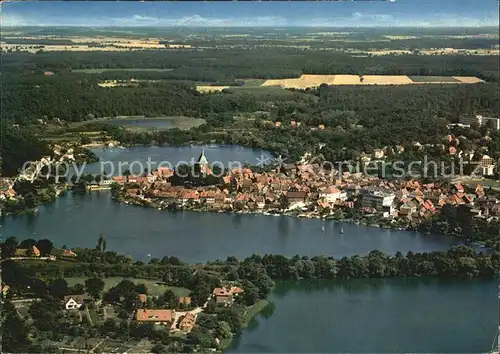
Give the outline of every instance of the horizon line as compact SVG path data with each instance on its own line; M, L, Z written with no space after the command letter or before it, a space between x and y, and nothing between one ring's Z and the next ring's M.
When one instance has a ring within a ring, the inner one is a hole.
M244 26L218 25L195 26L183 25L170 25L140 26L141 25L133 26L95 25L59 25L41 24L39 25L3 25L2 28L68 28L66 27L75 28L139 28L143 29L152 28L190 28L194 29L209 28L253 28L273 28L277 29L284 28L350 28L354 29L359 28L428 28L444 28L448 29L457 28L500 28L500 24L495 25L491 24L487 25L458 25L454 26L444 25L390 25L359 25L355 26L335 25L282 25L278 26L270 25L261 25L257 26L249 25Z

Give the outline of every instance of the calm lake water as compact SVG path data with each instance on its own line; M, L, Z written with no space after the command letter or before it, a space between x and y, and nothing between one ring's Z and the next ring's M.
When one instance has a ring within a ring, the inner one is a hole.
M262 254L305 255L332 255L336 257L358 254L366 254L375 249L389 253L414 251L419 252L447 249L457 241L453 238L360 226L312 219L299 219L281 216L246 215L188 212L171 212L116 203L111 200L109 192L93 192L82 195L69 192L51 204L41 207L36 215L23 215L6 218L3 229L5 237L14 235L19 239L32 238L49 238L58 245L89 247L95 247L99 233L104 233L109 249L130 255L137 259L145 259L148 253L153 257L174 256L189 262L202 262L219 258L223 259L231 255L241 258L249 256L254 253ZM323 222L326 228L322 232ZM345 233L340 233L342 227Z
M345 282L308 282L280 284L270 298L274 305L257 318L228 351L241 353L260 352L383 352L388 353L411 352L474 353L487 351L491 346L496 324L496 284L476 282L446 283L399 280L378 282L365 280ZM109 192L96 192L80 195L69 192L51 204L40 207L36 215L23 215L3 218L2 237L15 236L21 240L27 238L51 238L58 246L79 247L95 247L99 233L104 233L108 248L146 261L150 253L152 257L175 256L187 262L202 262L232 255L241 258L257 253L262 254L268 253L288 255L331 255L338 258L347 255L366 254L375 249L389 253L446 250L458 241L449 237L388 230L327 221L322 232L323 221L274 216L184 212L175 213L119 204L111 200ZM197 159L202 147L137 147L129 149L97 149L102 161L147 161L148 156L153 161L169 161L173 164L180 160ZM209 161L241 161L255 164L255 159L267 152L236 147L207 147L204 151ZM86 172L98 173L101 167L99 163L87 166Z
M486 353L491 349L497 326L497 284L493 282L448 282L397 279L399 280L360 280L336 282L328 281L302 281L298 283L280 283L270 298L272 304L252 321L247 329L235 340L227 351L231 353L457 353Z

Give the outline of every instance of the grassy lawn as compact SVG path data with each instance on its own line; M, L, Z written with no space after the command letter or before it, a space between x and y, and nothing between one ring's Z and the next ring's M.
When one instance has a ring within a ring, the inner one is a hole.
M246 328L251 320L253 318L266 307L269 305L269 301L264 299L260 300L256 303L248 308L244 316L243 321L243 328Z
M227 337L229 338L224 338L220 343L220 348L223 350L227 348L228 348L231 343L233 339L233 337Z
M142 283L146 285L149 295L161 295L168 289L172 290L177 296L189 296L190 290L185 288L166 286L168 285L156 285L157 280L143 279L139 278L129 279L136 284ZM111 288L115 286L125 278L119 277L112 277L108 278L104 278L103 281L105 282L104 291L107 291ZM69 286L73 286L78 283L84 284L84 283L87 278L74 277L72 278L65 278Z
M460 82L460 81L452 77L448 76L409 76L410 80L414 82L435 82L437 83L442 82L447 83Z
M197 127L206 122L204 119L184 116L165 116L155 117L133 116L122 116L120 117L110 118L96 120L95 122L117 124L123 126L132 131L143 131L157 129L167 129L178 128L182 130L188 130L194 127ZM158 127L154 127L150 124L153 120L158 122ZM141 120L144 120L145 125L141 125ZM101 132L95 132L98 136ZM130 123L126 122L130 120ZM162 126L166 124L166 127Z
M96 325L99 321L99 316L96 310L94 309L88 309L89 313L89 314L94 325Z
M142 72L140 71L147 72L163 72L172 71L175 69L170 69L148 68L123 68L107 69L103 68L105 69L72 69L71 71L76 73L97 74L107 72L118 72L125 71Z
M257 87L262 85L266 80L264 79L242 79L241 81L245 82L244 83L243 87Z

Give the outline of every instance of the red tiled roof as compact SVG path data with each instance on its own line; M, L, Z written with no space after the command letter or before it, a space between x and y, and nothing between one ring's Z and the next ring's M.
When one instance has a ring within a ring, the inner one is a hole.
M213 291L213 295L216 296L227 296L231 295L231 291L225 288L215 288Z
M243 291L244 290L239 287L231 287L231 288L230 292L234 294L239 294L243 292Z
M174 314L174 310L163 310L165 309L159 310L139 309L136 313L136 320L142 322L171 322Z
M173 175L173 171L168 167L160 167L157 169L157 173L161 176L165 177L169 177Z
M182 197L185 199L199 199L199 196L197 192L196 191L184 190L182 194Z
M330 186L328 187L323 189L322 192L328 194L332 194L341 192L338 190L340 189L338 189L334 186Z
M65 249L63 252L63 256L65 256L74 257L78 255L74 252L70 250Z
M247 201L249 199L249 195L247 194L238 194L236 198L237 201Z
M180 304L185 304L187 305L191 304L191 298L189 297L179 297L179 299L178 299Z

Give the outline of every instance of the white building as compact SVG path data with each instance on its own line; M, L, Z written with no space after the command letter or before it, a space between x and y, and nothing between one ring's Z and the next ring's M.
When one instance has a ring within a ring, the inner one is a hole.
M377 159L381 159L383 158L385 154L383 150L381 149L374 149L372 154L373 158Z
M481 160L480 163L480 170L482 175L485 176L490 176L494 175L494 168L495 168L493 159L489 156L488 155L484 155Z
M484 126L488 125L492 128L496 130L500 130L500 118L486 117L481 116L483 115L477 115L474 117L460 117L460 119L459 120L461 124L466 124L468 125L477 124L480 126Z
M341 191L334 186L330 186L321 190L319 196L329 203L335 203L337 200L344 201L347 199L347 193L343 191Z
M395 195L393 192L387 192L379 190L364 189L361 191L362 199L362 207L367 207L376 209L382 211L382 210L392 212L394 203Z
M83 295L66 295L68 296L64 296L64 305L66 310L75 310L80 309L83 305L84 301L83 300Z

